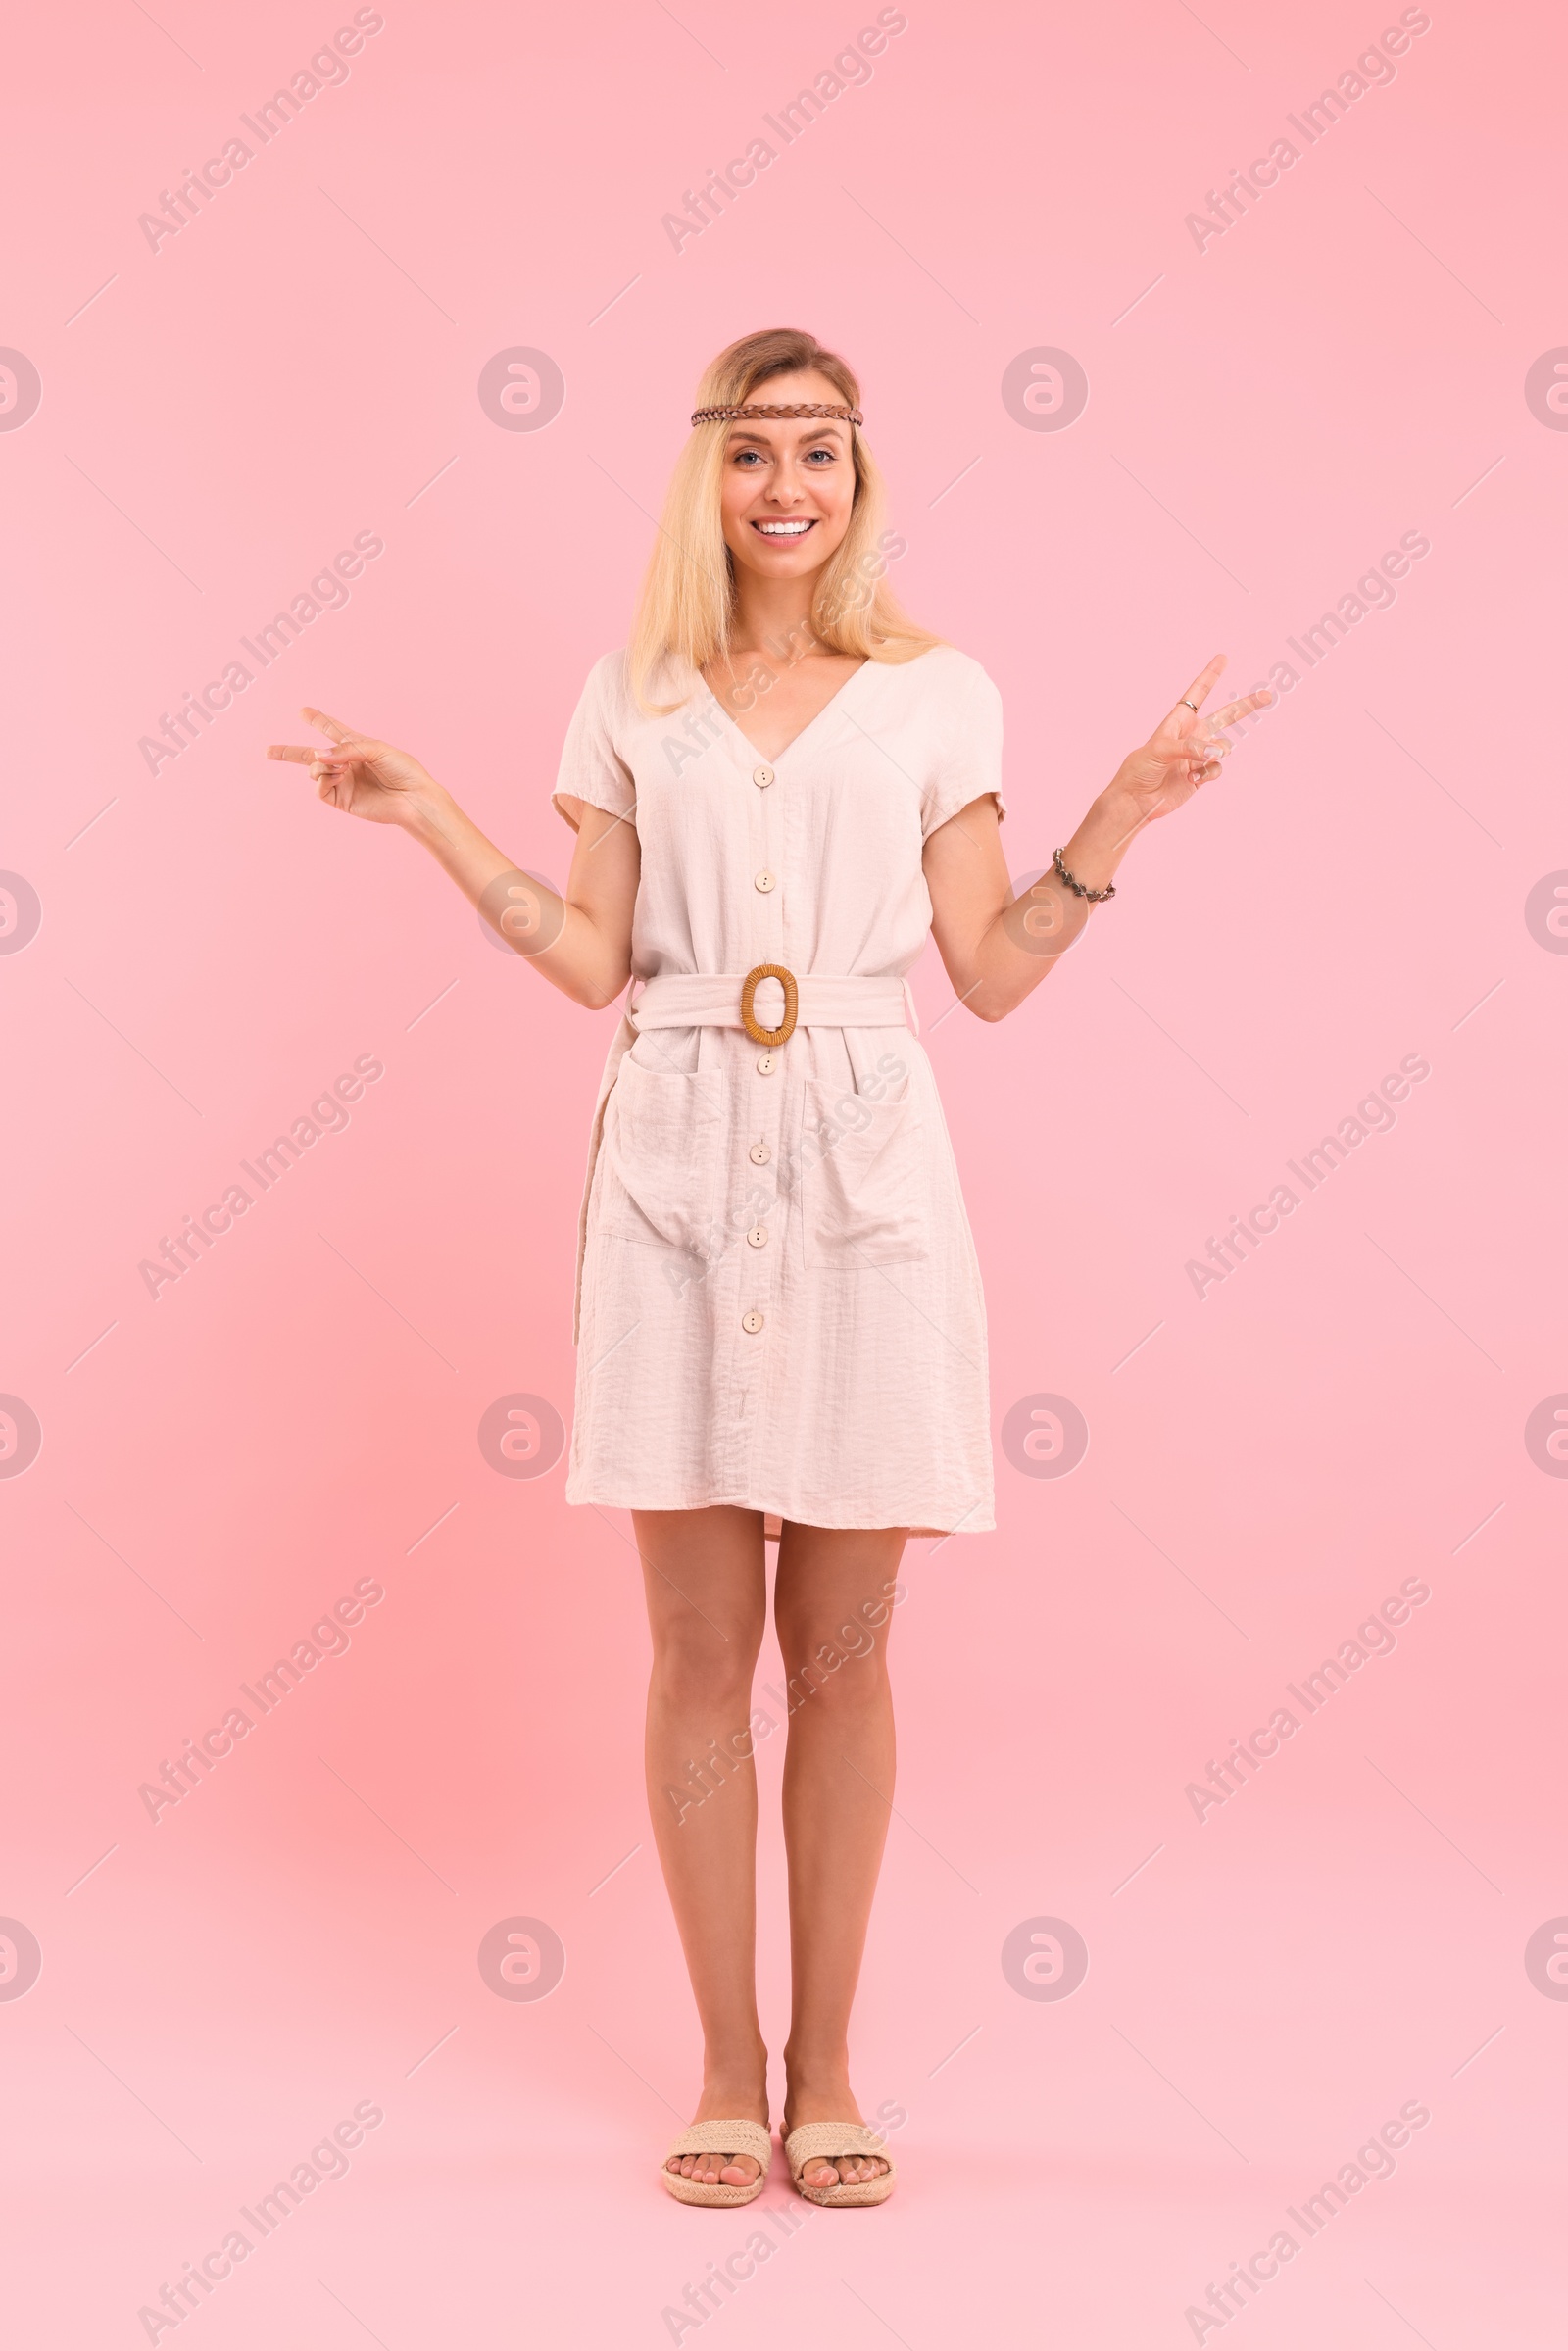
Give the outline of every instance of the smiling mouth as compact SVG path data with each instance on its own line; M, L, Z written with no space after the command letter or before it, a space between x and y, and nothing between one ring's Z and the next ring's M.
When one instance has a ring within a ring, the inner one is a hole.
M815 518L804 519L798 518L786 521L753 519L751 528L769 542L787 544L796 543L807 535L815 525Z

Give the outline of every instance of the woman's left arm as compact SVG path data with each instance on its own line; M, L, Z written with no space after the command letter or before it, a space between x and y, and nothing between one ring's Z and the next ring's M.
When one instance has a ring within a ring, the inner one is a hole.
M923 864L933 909L932 932L956 993L982 1020L997 1021L1021 1004L1085 929L1093 906L1050 869L1022 900L1014 900L1002 847L996 802L988 796L969 805L927 837ZM1200 710L1226 663L1218 655L1187 691L1147 743L1128 757L1061 851L1062 863L1085 890L1107 890L1132 839L1145 826L1180 807L1220 770L1231 745L1224 730L1274 699L1268 689L1253 692L1203 716Z

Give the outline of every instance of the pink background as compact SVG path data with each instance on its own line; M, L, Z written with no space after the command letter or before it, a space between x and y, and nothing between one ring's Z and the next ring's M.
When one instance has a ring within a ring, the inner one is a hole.
M11 686L2 863L37 891L42 928L0 966L13 1179L0 1384L39 1416L42 1452L1 1491L9 1654L3 1911L39 1938L42 1975L0 2013L17 2340L107 2347L360 2100L385 2114L359 2151L183 2323L209 2346L670 2341L664 2311L756 2223L670 2204L652 2173L697 2083L697 2037L639 1788L645 1626L626 1522L564 1506L561 1476L499 1477L475 1441L486 1408L523 1391L569 1414L571 1242L588 1117L608 1031L487 944L472 912L406 841L328 819L303 777L258 757L314 701L417 751L517 860L562 877L569 843L546 797L574 697L625 619L700 367L738 332L798 321L852 357L907 551L894 576L910 609L985 662L1006 698L1013 869L1031 873L1214 649L1246 687L1409 530L1432 551L1243 744L1224 782L1143 843L1072 961L1005 1026L970 1022L930 956L914 976L988 1281L996 1414L1049 1392L1086 1415L1089 1453L1066 1479L1027 1477L998 1447L998 1533L910 1548L895 1641L903 1772L857 2021L861 2101L900 2109L901 2193L876 2215L817 2215L686 2341L1181 2345L1207 2291L1410 2100L1431 2122L1221 2332L1270 2348L1558 2343L1564 2007L1526 1975L1527 1938L1568 1909L1561 1828L1562 1484L1526 1451L1526 1416L1568 1386L1561 1327L1562 956L1524 902L1568 857L1550 706L1567 445L1525 401L1526 370L1564 340L1558 12L1453 5L1245 218L1200 252L1184 220L1398 18L1372 7L930 5L707 231L676 254L660 222L876 13L619 0L610 11L387 3L384 29L185 229L151 252L136 220L324 42L327 7L29 10L13 38L4 161L12 254L1 338L39 369L42 405L1 447ZM155 1302L136 1267L363 1053L386 1073L303 1161ZM197 1790L150 1822L137 1789L364 1577L386 1597ZM1247 1263L1200 1300L1183 1267L1409 1053L1432 1074ZM385 552L197 742L151 775L137 743L363 530ZM1185 1789L1411 1576L1432 1597L1250 1783L1199 1823ZM567 1972L541 2004L496 1998L475 1964L481 1935L520 1914L561 1935ZM1009 362L1042 345L1073 353L1092 390L1070 430L1022 430L999 391ZM474 387L509 346L550 353L567 391L546 430L498 430ZM1021 1998L1000 1964L1005 1936L1040 1916L1069 1921L1091 1957L1070 1998ZM763 1844L764 2026L783 2036L781 1856ZM760 1760L771 1823L783 1739Z

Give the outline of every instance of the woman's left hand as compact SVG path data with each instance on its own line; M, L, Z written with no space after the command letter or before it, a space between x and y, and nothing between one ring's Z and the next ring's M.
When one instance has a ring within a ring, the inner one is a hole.
M1143 747L1127 756L1108 790L1125 805L1137 827L1169 813L1184 804L1204 783L1220 775L1222 759L1232 747L1225 730L1247 715L1275 700L1271 689L1259 689L1204 714L1200 709L1226 665L1226 656L1216 656L1181 698Z

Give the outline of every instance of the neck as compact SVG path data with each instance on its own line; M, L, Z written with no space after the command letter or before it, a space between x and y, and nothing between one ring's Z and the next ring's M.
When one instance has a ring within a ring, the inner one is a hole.
M798 658L815 642L810 623L812 604L820 573L780 580L760 579L737 566L735 611L731 636L731 656L770 654L779 659Z

